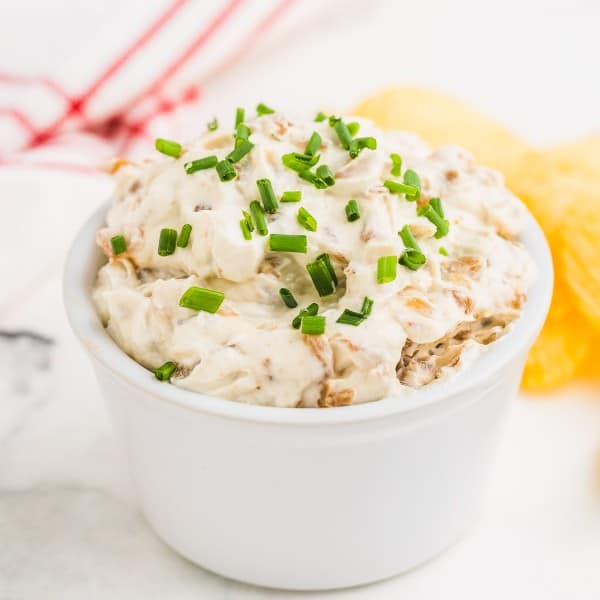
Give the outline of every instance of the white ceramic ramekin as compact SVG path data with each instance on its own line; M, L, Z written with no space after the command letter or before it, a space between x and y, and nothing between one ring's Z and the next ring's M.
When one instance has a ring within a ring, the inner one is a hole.
M247 405L187 391L156 380L152 374L125 355L105 332L89 296L102 256L94 241L107 207L103 207L84 225L69 254L64 279L65 302L70 323L92 359L101 388L127 452L143 513L164 542L192 561L225 576L263 586L304 590L336 588L367 583L401 573L437 555L461 536L475 519L505 409L517 391L527 351L544 322L552 291L552 262L545 238L530 216L524 238L540 272L522 315L511 332L493 345L472 367L449 382L433 384L415 394L409 402L393 398L362 405L325 409L290 409Z

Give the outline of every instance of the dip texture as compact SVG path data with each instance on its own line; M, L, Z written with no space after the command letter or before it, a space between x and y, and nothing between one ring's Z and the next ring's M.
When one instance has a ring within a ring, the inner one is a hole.
M111 336L124 351L147 368L156 369L168 361L177 364L169 380L179 387L242 402L290 407L335 406L403 395L469 366L485 347L506 332L523 305L534 274L533 263L519 241L524 208L504 186L500 174L478 165L464 149L449 146L434 150L409 133L384 133L369 122L348 117L351 138L375 138L376 148L368 141L353 159L335 121L292 121L277 113L246 119L252 150L229 164L236 177L223 182L214 166L188 173L192 161L214 155L221 161L237 146L233 126L207 132L170 156L158 155L139 164L120 162L115 165L116 190L104 227L96 238L109 260L100 268L93 294L97 309ZM278 207L265 214L267 235L242 230L243 212L262 197L256 180L269 179ZM225 297L215 313L179 306L183 294L193 286L221 292ZM320 296L306 266L327 253L338 283L333 294ZM322 138L315 151L319 160L303 176L282 162L282 155L304 152L314 131ZM192 225L188 244L164 256L158 252L161 229L173 229L180 235L184 224ZM313 303L318 304L318 316L326 317L324 334L308 334L309 320L297 329L291 325L300 310ZM272 234L306 236L306 252L273 251ZM377 274L381 256L394 266L383 284ZM279 294L282 287L290 290L298 306L290 309ZM356 325L336 321L346 308L354 312ZM345 206L355 199L359 217L350 222ZM283 192L301 192L300 202L281 202ZM407 228L418 249L407 253ZM361 315L365 298L373 300L370 314ZM334 181L317 168L327 164Z

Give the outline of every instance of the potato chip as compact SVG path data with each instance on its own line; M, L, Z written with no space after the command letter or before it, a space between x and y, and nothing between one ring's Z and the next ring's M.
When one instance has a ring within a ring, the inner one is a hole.
M398 129L417 133L432 145L455 144L460 145L472 152L479 162L505 172L511 171L518 163L521 157L527 153L528 147L525 143L503 126L484 116L455 99L435 91L406 87L393 87L382 91L360 103L353 113L370 119L384 129Z
M568 382L575 376L589 354L592 337L584 320L578 313L569 292L565 287L564 283L559 279L556 284L551 308L543 330L530 351L523 376L522 385L527 391L542 392Z

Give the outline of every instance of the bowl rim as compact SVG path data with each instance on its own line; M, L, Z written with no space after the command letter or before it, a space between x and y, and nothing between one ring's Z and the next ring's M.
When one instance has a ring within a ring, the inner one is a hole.
M533 259L537 269L537 275L528 295L528 299L520 316L514 321L511 331L493 344L467 368L450 379L433 383L410 394L406 398L388 397L376 401L326 409L267 406L243 403L181 388L157 381L149 370L142 366L120 349L101 324L91 297L91 292L98 268L105 258L95 243L95 232L103 225L108 206L106 201L89 217L79 231L68 252L63 275L63 297L68 320L76 336L91 355L115 376L152 396L188 409L227 418L264 423L284 423L290 425L322 425L360 422L400 414L413 415L422 409L445 405L441 400L463 394L490 380L508 364L512 358L530 347L544 323L552 297L553 281L552 257L547 241L540 227L527 209L522 240Z

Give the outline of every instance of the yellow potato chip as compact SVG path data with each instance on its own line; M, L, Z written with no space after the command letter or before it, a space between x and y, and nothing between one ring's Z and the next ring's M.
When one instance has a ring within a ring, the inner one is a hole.
M587 189L585 193L580 193L567 212L559 230L561 244L558 250L558 261L565 280L576 300L581 311L596 329L600 331L600 187L593 189Z
M353 113L370 119L384 129L395 129L416 132L432 145L455 144L462 146L471 151L479 162L505 172L510 172L528 150L525 143L503 126L484 116L455 99L440 93L430 90L405 87L393 87L382 91L360 103Z
M555 287L552 305L544 328L530 351L523 376L522 385L527 391L540 392L554 388L571 380L578 372L585 360L590 350L592 337L584 320L578 313L568 291L559 279Z
M571 173L578 176L589 177L597 180L600 176L600 135L596 135L574 143L560 145L549 149L545 152L554 162L554 167L564 173Z

